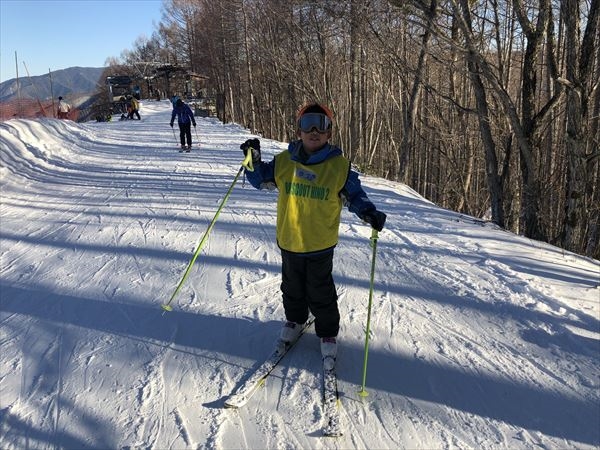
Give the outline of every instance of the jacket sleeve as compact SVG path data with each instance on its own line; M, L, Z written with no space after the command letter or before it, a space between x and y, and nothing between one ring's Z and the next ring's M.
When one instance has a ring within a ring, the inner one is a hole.
M171 119L171 123L173 123L175 119L175 117L177 113L176 109L173 109Z
M351 169L350 169L347 181L341 193L343 199L348 207L349 211L360 217L366 212L376 210L376 206L372 203L363 189L357 172Z
M257 189L265 188L267 184L271 183L275 183L274 173L275 161L274 159L269 162L261 162L257 164L254 164L254 171L250 172L251 171L245 170L246 176L251 185Z

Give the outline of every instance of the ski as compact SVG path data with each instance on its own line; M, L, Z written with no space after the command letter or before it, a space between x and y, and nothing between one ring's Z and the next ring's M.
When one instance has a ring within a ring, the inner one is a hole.
M343 433L341 425L340 408L340 403L335 366L331 367L326 358L324 361L323 374L323 406L326 423L323 432L324 436L331 437L337 437L342 436Z
M286 354L298 341L310 325L315 321L312 317L304 324L302 331L296 340L287 344L278 339L276 343L276 347L267 359L256 368L252 370L249 376L224 402L225 407L230 408L239 408L244 406L264 383L266 379Z

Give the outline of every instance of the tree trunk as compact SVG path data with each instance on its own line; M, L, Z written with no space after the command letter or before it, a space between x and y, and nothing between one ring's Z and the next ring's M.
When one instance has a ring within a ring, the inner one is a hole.
M480 70L475 58L470 54L468 61L469 75L474 91L478 114L479 129L485 153L487 184L490 196L492 217L492 221L501 227L505 226L502 182L498 170L498 162L496 154L496 147L490 126L491 122L485 88L480 75ZM466 23L469 28L472 22L468 0L460 0L462 11Z
M428 55L428 46L431 35L431 27L426 27L422 37L421 48L417 67L409 100L409 104L404 118L402 139L400 147L400 162L399 166L398 179L403 182L409 184L409 170L408 170L411 148L414 143L414 127L419 105L419 98L421 94L423 83L422 79L425 72ZM427 12L427 21L432 23L436 15L437 5L437 0L431 0L429 8Z
M599 11L598 0L596 0L588 18L586 33L580 45L581 29L579 4L577 0L564 0L562 11L565 24L565 34L567 102L567 130L566 141L568 160L566 199L565 204L565 217L563 231L563 247L583 250L586 246L584 232L588 214L586 206L586 190L588 183L588 173L586 147L587 124L590 98L589 79L591 75L593 52L593 41L598 31Z
M353 160L356 154L360 153L360 140L363 135L360 128L360 98L359 85L361 54L361 30L359 13L360 9L359 5L363 2L359 0L352 0L351 4L350 31L350 97L349 101L350 105L350 116L349 120L350 130L350 139L348 151L349 160Z

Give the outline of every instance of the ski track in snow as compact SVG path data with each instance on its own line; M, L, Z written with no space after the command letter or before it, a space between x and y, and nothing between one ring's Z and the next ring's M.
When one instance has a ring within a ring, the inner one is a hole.
M188 154L178 154L169 124L169 102L143 102L142 121L79 124L51 119L13 120L0 124L0 264L0 448L276 448L280 449L415 448L597 448L600 444L600 325L600 263L511 234L483 221L436 207L404 185L366 176L362 182L372 200L389 215L385 230L379 235L366 386L369 397L360 398L371 257L370 228L345 210L333 267L342 318L337 367L344 435L338 438L323 438L322 380L319 341L312 330L290 351L247 405L239 410L224 409L223 401L271 349L283 318L279 287L280 255L274 238L276 193L255 191L241 176L169 314L159 307L168 300L236 174L242 159L239 143L252 136L245 128L199 117L196 140L202 143ZM286 147L284 143L262 139L264 160Z

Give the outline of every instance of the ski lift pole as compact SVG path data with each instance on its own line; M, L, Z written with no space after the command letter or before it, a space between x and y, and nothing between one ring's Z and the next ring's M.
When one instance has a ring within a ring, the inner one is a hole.
M378 231L373 228L370 240L371 240L372 252L370 279L370 285L368 305L367 321L365 335L365 342L364 359L362 379L362 384L358 394L362 397L368 396L368 392L365 390L368 354L369 339L370 333L370 324L374 284L375 265L378 236Z
M247 154L227 192L220 204L215 214L197 247L179 283L167 303L161 305L164 313L173 309L171 305L172 302L188 277L192 268L204 245L207 241L209 235L216 222L223 207L227 201L239 177L246 168L249 171L254 171L252 160L252 149L248 148Z

